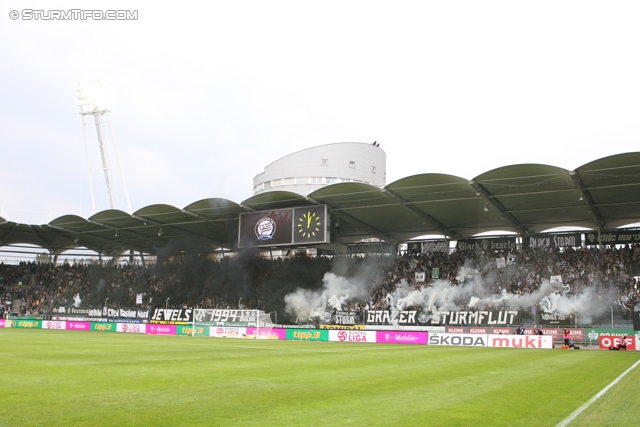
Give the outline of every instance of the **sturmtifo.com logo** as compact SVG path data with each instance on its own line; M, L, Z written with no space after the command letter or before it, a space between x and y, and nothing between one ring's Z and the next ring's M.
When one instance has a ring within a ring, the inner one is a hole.
M258 240L268 240L272 239L276 231L276 224L271 218L267 217L263 217L256 222L255 231L256 237L257 235Z

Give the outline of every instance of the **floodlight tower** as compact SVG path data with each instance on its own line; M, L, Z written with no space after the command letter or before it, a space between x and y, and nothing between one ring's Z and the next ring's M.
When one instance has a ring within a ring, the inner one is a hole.
M109 156L104 135L103 122L108 125L114 152L116 157L117 169L119 169L127 205L128 212L132 213L131 206L123 173L120 164L118 152L110 121L105 91L100 80L80 83L79 82L77 91L78 95L77 98L83 125L83 130L89 177L89 185L90 189L93 213L96 213L95 199L94 195L91 175L92 171L89 153L89 146L87 136L85 117L89 115L93 116L96 129L102 164L110 206L111 210L115 208L111 174L111 169L109 163ZM106 121L102 121L106 115Z

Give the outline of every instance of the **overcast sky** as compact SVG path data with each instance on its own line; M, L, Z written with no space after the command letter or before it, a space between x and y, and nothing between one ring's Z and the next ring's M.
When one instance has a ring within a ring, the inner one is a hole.
M431 172L451 174L469 179L493 168L520 163L545 163L571 170L600 157L640 150L640 2L538 1L405 1L401 2L347 1L302 2L262 1L171 2L31 1L3 1L0 16L0 216L17 222L39 224L70 213L88 217L92 214L82 124L75 98L78 82L101 79L109 91L112 123L133 210L158 203L182 207L203 198L222 197L241 202L252 195L252 179L269 163L295 151L332 142L378 142L387 155L387 183L410 175ZM11 11L87 9L89 3L93 9L137 11L138 20L70 20L58 21L11 19ZM95 172L93 182L98 210L108 208L104 178ZM93 148L97 147L94 127L87 128ZM118 207L127 210L121 194Z

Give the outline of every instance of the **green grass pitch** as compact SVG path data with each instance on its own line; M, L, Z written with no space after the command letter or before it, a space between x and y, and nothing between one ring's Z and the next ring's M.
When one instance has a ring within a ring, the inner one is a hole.
M90 332L5 329L0 330L0 426L377 426L555 426L640 359L640 352L631 352L503 349L343 343L293 342L265 340L202 338ZM570 426L639 425L640 416L640 367L636 368L573 422Z

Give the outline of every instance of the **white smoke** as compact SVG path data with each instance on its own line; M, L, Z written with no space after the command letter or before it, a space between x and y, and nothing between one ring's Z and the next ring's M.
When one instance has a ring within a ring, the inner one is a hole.
M285 311L290 314L295 315L298 319L305 320L327 310L327 308L338 310L342 310L348 303L354 299L363 300L368 297L372 286L361 279L357 278L348 279L337 275L328 271L323 278L323 286L321 290L317 291L312 291L299 288L294 292L285 296Z
M445 280L439 280L428 286L410 292L407 282L402 281L398 286L393 298L398 301L395 308L401 310L414 306L419 307L431 313L431 317L435 320L439 318L439 311L458 311L465 307L470 309L481 310L490 305L496 308L506 308L514 310L528 309L535 305L540 306L543 312L578 316L584 322L590 322L592 318L603 314L608 308L607 302L611 297L607 295L595 295L593 288L585 288L581 294L566 294L562 292L563 283L543 280L539 288L530 293L511 293L504 289L497 293L491 291L479 271L471 266L468 260L459 270L456 280L458 285L453 284ZM490 269L485 266L484 270L491 281L495 280Z

